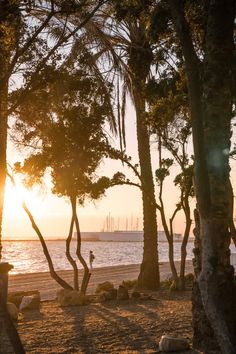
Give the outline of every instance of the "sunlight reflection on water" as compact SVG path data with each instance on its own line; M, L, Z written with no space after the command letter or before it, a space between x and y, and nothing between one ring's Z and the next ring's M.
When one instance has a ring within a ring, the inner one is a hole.
M91 242L87 241L82 243L82 254L88 262L89 250L93 250L95 256L94 267L98 267L118 265L138 264L142 262L143 242ZM11 242L5 241L3 245L3 261L7 261L15 266L11 273L21 273L42 272L49 271L41 245L39 241L15 241ZM55 269L59 270L71 268L65 257L65 241L47 241L47 245L53 261ZM165 242L159 242L159 262L168 261L168 244ZM176 260L180 260L180 251L181 243L175 243L175 254ZM187 258L192 259L192 253L193 243L189 243L187 249ZM73 256L75 254L76 242L72 241L71 248ZM80 264L77 265L81 268Z

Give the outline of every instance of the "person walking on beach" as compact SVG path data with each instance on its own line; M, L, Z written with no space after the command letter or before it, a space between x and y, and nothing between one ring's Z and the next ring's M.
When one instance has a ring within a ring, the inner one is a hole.
M93 255L93 251L90 250L89 261L90 265L90 269L93 269L93 266L92 265L95 258L94 253Z

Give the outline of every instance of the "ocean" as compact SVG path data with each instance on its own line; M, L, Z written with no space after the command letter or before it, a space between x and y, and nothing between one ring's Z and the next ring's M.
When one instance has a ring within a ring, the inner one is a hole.
M81 248L83 256L88 263L89 255L89 251L92 250L95 256L95 259L93 264L94 268L107 266L136 264L140 264L142 260L143 248L143 242L122 242L88 241L84 241ZM2 261L7 261L15 267L11 272L13 274L25 273L44 272L48 271L48 267L42 248L40 241L3 241L3 257ZM46 242L56 270L69 270L71 267L66 258L65 253L65 240L51 240ZM159 261L162 262L168 261L168 242L159 242ZM175 260L180 260L181 250L181 242L175 242L174 246ZM192 259L193 255L193 243L192 241L187 244L187 259ZM76 241L71 241L71 247L72 255L75 255ZM235 246L231 243L231 249L234 254L236 256L235 250ZM236 257L234 257L232 264L236 267ZM78 268L83 268L78 261Z
M82 254L87 262L89 258L89 251L92 250L95 256L95 259L93 264L94 268L99 267L119 265L140 264L142 260L143 246L143 242L112 242L86 241L82 243ZM25 273L42 272L48 271L48 266L41 245L39 241L3 241L3 257L2 261L7 261L15 267L11 272L13 274ZM56 270L63 270L72 269L66 258L65 253L65 241L61 240L51 240L46 242ZM168 242L159 242L159 261L161 262L168 261ZM175 246L175 259L180 261L180 253L181 243L176 241ZM189 242L187 249L187 259L192 259L193 254L192 253L193 243ZM72 255L75 255L76 242L72 240L71 247ZM78 268L82 268L78 261Z

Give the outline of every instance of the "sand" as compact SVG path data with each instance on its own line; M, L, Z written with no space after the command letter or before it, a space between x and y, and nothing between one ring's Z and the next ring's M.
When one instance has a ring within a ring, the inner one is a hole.
M35 290L39 290L42 300L51 300L55 298L56 290L60 288L58 284L51 278L49 272L39 272L37 273L32 273L12 275L9 276L9 292ZM108 267L96 268L93 269L88 288L88 293L94 293L96 288L97 284L101 283L105 281L110 281L116 286L120 284L124 280L132 280L137 279L139 273L140 265L135 264L131 265L124 265ZM171 276L171 272L169 263L165 262L160 264L161 281ZM58 271L58 274L64 279L72 284L73 272L68 270L64 270L62 271ZM186 267L186 273L192 272L192 262L187 260ZM177 266L179 266L179 262L176 262Z
M40 311L30 311L22 314L17 324L17 328L25 348L27 354L77 354L81 353L88 354L114 354L118 353L131 354L142 353L153 354L158 352L158 343L163 334L186 338L191 345L192 338L191 315L191 289L181 292L174 292L164 289L151 293L153 299L145 300L139 299L117 300L100 303L93 303L86 306L80 306L60 307L54 299L56 290L60 287L50 278L49 273L36 273L32 274L11 275L9 282L9 291L32 290L40 290L42 300ZM119 266L99 268L93 270L88 293L93 293L97 284L107 280L111 281L116 286L124 280L136 280L139 272L139 265ZM169 263L164 263L160 265L161 279L170 276ZM69 282L72 278L72 271L59 271ZM192 271L192 263L187 261L186 273ZM198 353L192 349L181 353L189 354Z

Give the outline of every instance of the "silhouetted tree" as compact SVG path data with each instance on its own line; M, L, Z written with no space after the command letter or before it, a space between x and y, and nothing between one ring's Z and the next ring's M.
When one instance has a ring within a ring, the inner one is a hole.
M200 239L200 249L196 250L200 256L200 263L197 268L200 272L197 276L197 282L193 294L193 310L194 344L202 349L213 348L218 344L222 353L232 354L236 352L236 317L234 271L230 263L230 252L229 247L230 241L229 222L231 215L229 185L229 157L231 132L230 123L232 115L232 101L231 78L233 54L233 31L235 16L235 0L203 2L189 2L170 0L169 4L171 9L176 30L183 53L187 77L192 120L194 154L195 156L195 183L200 229L199 235ZM199 52L195 45L192 27L191 12L197 14L202 25L203 41L203 52Z
M107 178L97 178L96 171L103 158L108 155L108 142L103 130L104 124L111 112L109 103L106 99L106 95L96 79L79 69L70 70L70 74L65 70L54 71L51 67L51 76L44 88L37 91L37 96L33 92L34 101L30 95L19 108L15 128L18 133L18 143L34 146L36 150L25 160L23 166L17 164L15 169L26 174L26 181L28 185L41 181L47 169L49 169L53 185L52 191L59 196L67 197L70 201L72 210L71 224L66 246L66 255L74 270L74 288L78 291L78 272L76 261L70 256L70 245L74 224L77 234L76 255L85 270L80 291L85 294L90 274L88 267L81 253L81 237L77 209L77 203L83 205L86 199L97 199L104 193L107 186ZM34 120L32 121L31 116L34 111Z

